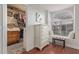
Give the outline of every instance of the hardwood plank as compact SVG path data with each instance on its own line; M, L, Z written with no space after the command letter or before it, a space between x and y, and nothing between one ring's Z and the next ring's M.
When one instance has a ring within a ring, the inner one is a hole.
M28 52L25 51L21 54L79 54L79 50L67 47L63 48L63 47L59 45L56 45L52 44L54 45L50 44L44 48L43 49L41 52L39 49L35 48Z

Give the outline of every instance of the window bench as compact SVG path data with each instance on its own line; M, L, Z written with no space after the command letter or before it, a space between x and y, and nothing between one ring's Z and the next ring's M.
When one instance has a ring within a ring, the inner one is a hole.
M69 38L65 36L55 35L51 35L52 39L52 43L54 43L55 45L56 41L55 43L56 39L58 41L62 41L63 43L63 48L65 48L65 40L68 39L69 39Z
M65 48L65 40L60 39L52 38L53 44L54 42L54 45L56 40L64 42L63 43L63 48Z

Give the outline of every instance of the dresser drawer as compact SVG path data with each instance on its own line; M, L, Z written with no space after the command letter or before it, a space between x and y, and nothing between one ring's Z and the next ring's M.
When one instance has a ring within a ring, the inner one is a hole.
M20 32L18 31L8 31L7 34L7 39L8 45L10 45L19 41L20 37Z
M6 35L9 37L7 38L12 37L18 37L20 35L18 34L12 34L10 35Z
M7 33L8 35L15 34L15 33L18 34L20 32L18 31L8 31Z
M45 36L47 37L43 36L39 38L42 40L49 39L49 36Z

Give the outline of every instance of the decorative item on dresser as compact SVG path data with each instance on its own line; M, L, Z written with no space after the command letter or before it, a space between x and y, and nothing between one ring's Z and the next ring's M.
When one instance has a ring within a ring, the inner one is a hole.
M34 43L35 47L40 49L41 51L42 49L42 48L49 44L49 35L48 26L47 25L37 24L38 25L34 25L34 39L35 39Z

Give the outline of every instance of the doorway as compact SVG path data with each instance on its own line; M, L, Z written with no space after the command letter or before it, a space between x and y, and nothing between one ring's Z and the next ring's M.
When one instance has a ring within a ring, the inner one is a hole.
M10 54L21 53L23 50L23 42L24 34L23 36L24 32L24 28L26 28L26 6L22 4L8 4L7 7L7 52Z

